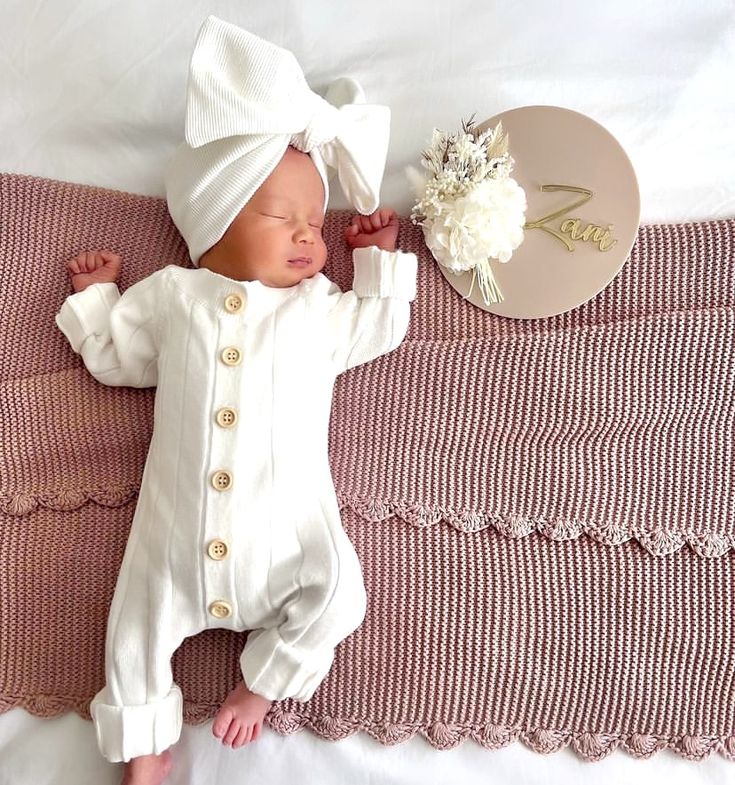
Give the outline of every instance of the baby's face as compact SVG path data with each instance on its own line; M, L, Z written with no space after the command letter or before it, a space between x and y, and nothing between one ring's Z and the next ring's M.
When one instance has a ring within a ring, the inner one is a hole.
M218 243L201 257L199 264L236 280L258 280L268 286L281 288L295 285L319 272L325 264L327 252L322 233L324 218L324 187L320 176L310 156L289 146L281 161L240 212Z

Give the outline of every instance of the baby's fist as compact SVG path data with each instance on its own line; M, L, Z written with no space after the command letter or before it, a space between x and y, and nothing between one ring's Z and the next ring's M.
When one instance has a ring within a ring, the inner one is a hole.
M345 230L345 239L351 248L374 246L389 251L395 251L399 225L398 214L390 208L382 208L368 216L362 215L355 215L352 219L351 223Z
M89 286L98 283L113 282L117 280L121 265L121 258L115 254L107 251L95 252L88 251L80 253L75 257L66 262L67 269L75 292L81 292Z

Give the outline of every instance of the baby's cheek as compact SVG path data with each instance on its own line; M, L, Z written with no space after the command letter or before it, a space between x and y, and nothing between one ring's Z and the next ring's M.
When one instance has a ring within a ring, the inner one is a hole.
M322 237L320 244L320 258L322 262L325 262L328 256L328 251L326 245Z

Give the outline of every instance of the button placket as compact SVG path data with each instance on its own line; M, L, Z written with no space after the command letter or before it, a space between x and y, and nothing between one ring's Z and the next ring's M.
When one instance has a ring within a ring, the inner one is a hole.
M238 316L244 307L244 295L230 291L219 301L225 309L220 318L220 347L215 378L215 400L221 403L213 412L210 482L212 503L210 507L215 513L210 516L205 529L204 549L205 555L206 596L209 600L208 612L214 619L225 620L233 615L234 592L231 553L230 555L231 522L235 501L232 492L236 480L231 462L233 451L233 433L238 420L238 413L235 407L225 404L238 400L244 352L242 346L242 321Z

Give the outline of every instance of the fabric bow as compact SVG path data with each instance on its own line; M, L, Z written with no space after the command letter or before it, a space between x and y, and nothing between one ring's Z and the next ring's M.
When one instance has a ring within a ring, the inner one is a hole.
M377 210L389 139L390 112L387 106L350 102L337 108L311 90L293 53L213 16L209 16L202 27L191 59L185 129L185 140L193 149L229 138L236 142L239 155L253 153L267 156L266 148L274 146L282 151L289 144L336 169L341 186L351 204L361 213L368 214Z

